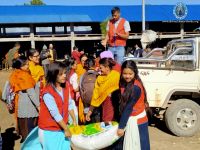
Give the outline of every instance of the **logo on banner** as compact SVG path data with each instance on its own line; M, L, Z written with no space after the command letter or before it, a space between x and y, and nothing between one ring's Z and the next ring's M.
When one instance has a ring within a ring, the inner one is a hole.
M181 20L185 18L187 15L188 11L187 7L184 3L180 2L178 3L177 3L173 10L173 13L177 19Z

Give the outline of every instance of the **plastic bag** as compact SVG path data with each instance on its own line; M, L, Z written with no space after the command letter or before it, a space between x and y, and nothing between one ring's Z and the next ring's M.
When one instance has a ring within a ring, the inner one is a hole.
M102 130L100 129L96 129L100 131L97 133L96 134L94 129L90 135L86 133L85 134L83 133L77 135L73 135L73 133L71 139L72 144L75 149L86 150L97 150L102 149L111 145L120 138L117 135L118 124L116 123L113 124L108 126L104 126L102 127L103 123L98 123L102 128ZM87 124L85 128L87 128L88 125ZM84 130L83 132L88 132ZM103 143L102 141L103 138ZM90 124L89 125L90 127Z
M14 99L15 97L15 93L9 82L10 81L6 81L6 83L5 83L2 95L2 99L7 103L7 106L9 113L12 113L10 114L14 113L15 109L14 111L15 107Z

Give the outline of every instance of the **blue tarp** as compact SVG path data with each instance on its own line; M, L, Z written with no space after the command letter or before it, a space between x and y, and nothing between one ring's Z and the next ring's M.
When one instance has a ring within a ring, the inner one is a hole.
M51 6L45 5L43 6L0 6L0 23L3 24L26 23L56 23L77 22L101 22L107 18L111 16L111 10L113 6ZM146 21L177 21L178 19L174 16L173 11L175 5L146 5ZM142 18L142 5L130 5L128 6L119 6L121 10L121 16L125 18L131 22L141 22ZM187 5L188 12L186 17L183 21L194 21L200 20L200 5Z
M29 134L26 139L23 143L22 145L21 143L21 150L42 150L42 147L39 141L38 131L38 127L35 127Z

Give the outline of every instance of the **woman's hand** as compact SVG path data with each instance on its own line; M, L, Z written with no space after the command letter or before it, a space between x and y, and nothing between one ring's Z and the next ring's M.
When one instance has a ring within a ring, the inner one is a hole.
M90 116L92 115L92 111L89 110L87 114L86 115L86 121L90 121L91 120Z
M69 130L67 129L68 130L64 130L65 137L70 138L71 136L71 134Z
M119 129L117 130L117 134L119 137L123 136L125 131L123 130L125 129Z
M64 121L65 120L60 120L62 121L57 122L62 128L64 131L65 137L69 138L70 136L71 138L71 134L69 129Z
M73 120L73 125L76 126L77 126L77 124L76 120Z

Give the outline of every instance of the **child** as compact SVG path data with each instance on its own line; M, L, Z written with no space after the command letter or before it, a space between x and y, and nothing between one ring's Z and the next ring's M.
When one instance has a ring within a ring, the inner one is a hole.
M76 121L75 116L73 110L69 110L69 83L67 82L66 73L66 67L63 63L59 62L55 62L49 65L46 79L47 83L47 84L43 90L41 104L40 106L41 110L39 114L39 124L38 122L39 130L39 136L40 142L42 145L43 149L54 150L54 149L61 150L70 150L70 144L69 137L71 137L71 134L68 127L67 128L68 117L68 113L70 114L73 119L73 124L76 125Z
M124 136L124 141L122 145L121 143L121 150L123 144L123 150L128 150L132 149L141 150L150 150L149 138L148 129L148 120L146 115L145 106L146 101L147 103L145 89L141 80L138 74L138 70L136 65L134 61L128 60L129 61L125 61L122 65L122 70L120 82L121 95L119 108L121 117L120 120L118 130L117 132L118 136ZM126 126L126 131L125 129Z
M70 103L69 105L74 108L74 111L76 118L77 116L76 120L78 124L78 115L77 108L75 102L75 100L77 100L76 103L78 103L78 100L76 98L77 95L79 95L79 90L78 77L76 73L75 72L75 71L77 67L77 63L75 59L68 57L65 62L65 63L67 67L67 77L69 81L70 85L70 94L71 100L70 98ZM72 124L72 120L73 121L71 117L69 115L69 123Z

